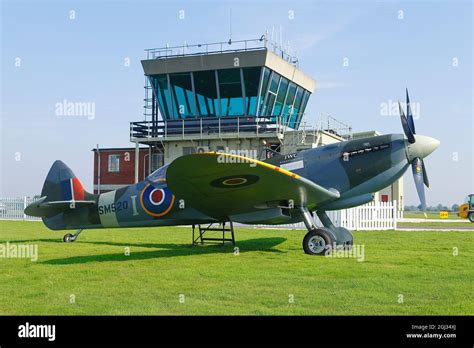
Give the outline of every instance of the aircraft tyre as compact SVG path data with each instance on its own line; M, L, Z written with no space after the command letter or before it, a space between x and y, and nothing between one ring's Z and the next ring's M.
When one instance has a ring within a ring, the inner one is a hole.
M330 253L335 242L333 237L331 233L330 233L324 229L311 229L305 236L303 240L303 248L305 253L311 255L324 255Z
M74 242L75 241L75 237L71 234L69 233L65 235L64 234L63 241L66 243Z

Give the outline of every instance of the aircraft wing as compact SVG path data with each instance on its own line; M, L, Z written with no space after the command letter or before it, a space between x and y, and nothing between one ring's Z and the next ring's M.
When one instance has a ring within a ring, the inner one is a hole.
M314 207L319 204L339 198L339 193L322 187L294 173L270 164L245 157L228 154L211 152L184 156L178 158L169 165L166 174L167 185L179 200L184 200L184 204L192 207L216 219L223 219L233 215L251 212L276 206L292 200L295 207L302 206Z

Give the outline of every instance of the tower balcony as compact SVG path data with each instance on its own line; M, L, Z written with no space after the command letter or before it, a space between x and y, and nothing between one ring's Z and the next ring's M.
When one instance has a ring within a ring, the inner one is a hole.
M243 138L262 138L271 137L282 138L285 130L295 128L292 124L301 118L298 114L287 117L257 117L253 116L225 117L211 117L185 118L177 120L138 121L130 123L130 141L135 142L146 143L162 141L193 140Z

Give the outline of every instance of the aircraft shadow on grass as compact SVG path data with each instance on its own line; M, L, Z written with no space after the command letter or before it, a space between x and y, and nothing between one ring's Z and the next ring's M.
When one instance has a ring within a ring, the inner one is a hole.
M132 248L129 256L126 256L124 252L94 255L78 256L48 260L40 263L47 264L58 265L79 264L91 262L103 262L126 261L153 259L165 257L186 256L190 256L206 254L227 253L234 253L234 248L231 244L221 245L211 244L194 246L187 244L183 244L141 243L102 242L78 241L77 244L93 244L113 246L128 247ZM235 246L239 248L239 253L243 253L251 251L255 251L277 253L282 253L284 252L273 248L287 240L286 238L278 237L271 237L269 238L260 238L238 241ZM43 242L64 243L56 239L37 239L33 240L9 241L10 243L27 242ZM133 247L160 249L159 250L145 251L133 251Z

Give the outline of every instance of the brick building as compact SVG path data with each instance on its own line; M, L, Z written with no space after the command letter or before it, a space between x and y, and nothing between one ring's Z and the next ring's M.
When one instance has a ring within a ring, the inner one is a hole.
M135 148L97 148L92 150L94 153L94 193L101 193L117 189L123 186L129 185L135 183ZM139 148L138 169L139 167L138 176L140 181L144 179L148 174L162 165L162 156L160 152L152 152L147 148Z

